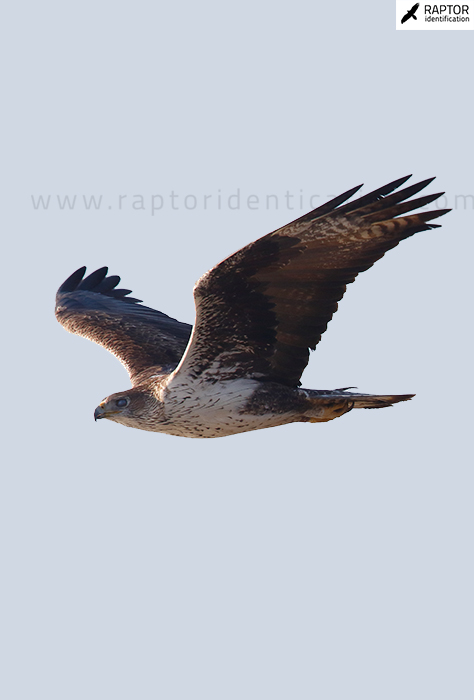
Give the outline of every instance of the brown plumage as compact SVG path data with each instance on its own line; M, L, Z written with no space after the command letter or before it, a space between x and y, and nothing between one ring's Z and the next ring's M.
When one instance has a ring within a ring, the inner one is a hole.
M272 233L242 248L206 273L195 286L196 324L188 346L191 327L144 306L128 296L130 290L117 290L118 277L107 277L107 267L98 270L84 279L85 267L75 272L58 290L56 316L69 331L88 337L114 353L127 367L135 390L147 394L147 419L140 417L126 391L108 398L96 415L141 428L191 436L219 436L296 421L313 422L332 419L354 407L383 407L412 396L370 396L343 391L321 392L299 389L300 378L309 358L309 349L315 349L349 283L407 236L438 226L429 222L450 210L409 213L436 200L439 193L408 200L429 184L432 179L398 190L408 178L403 178L344 205L359 188L355 188ZM128 404L118 411L104 410L105 405L128 397Z

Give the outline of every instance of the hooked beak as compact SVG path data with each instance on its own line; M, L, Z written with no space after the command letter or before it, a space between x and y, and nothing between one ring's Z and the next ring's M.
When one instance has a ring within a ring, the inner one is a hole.
M106 416L106 412L104 407L104 403L102 403L95 409L94 414L94 420L97 421L98 419L105 418Z

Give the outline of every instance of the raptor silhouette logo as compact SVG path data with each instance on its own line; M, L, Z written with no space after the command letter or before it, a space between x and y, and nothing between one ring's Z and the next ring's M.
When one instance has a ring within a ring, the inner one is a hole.
M417 18L415 14L419 7L419 3L416 3L403 17L401 20L402 25L404 23L411 18L417 20Z

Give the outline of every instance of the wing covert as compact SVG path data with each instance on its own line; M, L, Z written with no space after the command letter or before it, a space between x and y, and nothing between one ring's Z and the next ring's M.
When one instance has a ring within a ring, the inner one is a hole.
M84 277L87 268L83 267L72 274L60 287L57 293L55 311L57 319L68 331L85 337L104 347L117 357L126 368L133 383L140 379L140 374L152 368L160 368L173 369L179 362L187 345L193 327L188 324L182 323L156 310L142 305L138 299L129 296L130 290L117 288L121 278L115 275L107 276L108 268L104 267Z

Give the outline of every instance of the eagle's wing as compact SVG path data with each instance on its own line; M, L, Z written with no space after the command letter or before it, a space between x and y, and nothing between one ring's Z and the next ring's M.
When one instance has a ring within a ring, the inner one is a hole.
M406 201L430 183L433 178L390 194L404 183L410 175L342 206L360 187L354 188L284 227L246 246L206 273L195 286L196 324L187 351L175 373L175 377L193 379L204 373L208 378L245 376L274 381L290 386L296 386L309 359L309 348L315 348L337 308L348 283L353 282L358 273L368 269L390 249L414 233L436 227L428 222L449 211L445 209L406 215L409 211L423 207L439 197L440 193Z
M172 369L179 363L190 337L192 326L175 320L160 312L140 304L140 300L128 296L131 290L115 288L121 279L117 276L107 276L108 269L104 267L84 278L86 268L82 267L71 275L59 288L56 298L56 318L69 331L85 337L101 345L114 354L125 365L133 384L139 377L140 373L153 367Z

